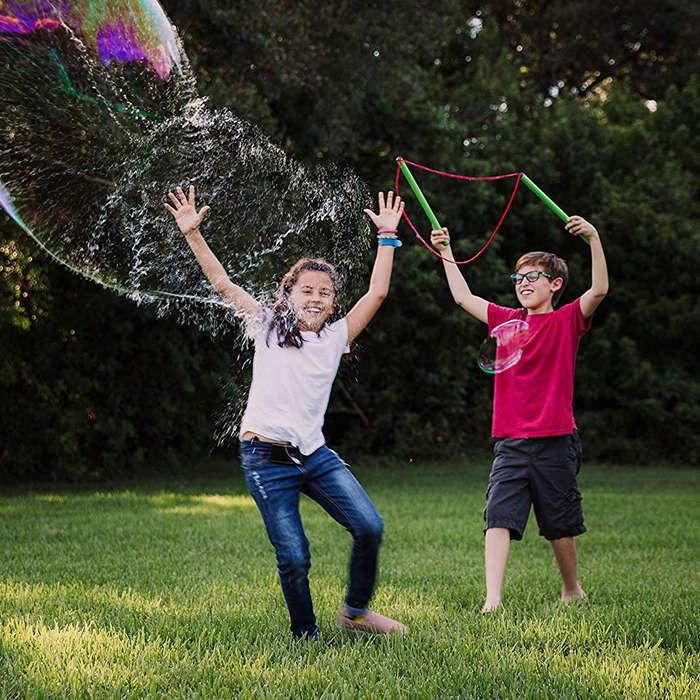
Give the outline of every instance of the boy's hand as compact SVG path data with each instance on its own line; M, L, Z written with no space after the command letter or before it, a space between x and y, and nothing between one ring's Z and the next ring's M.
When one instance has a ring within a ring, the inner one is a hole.
M404 203L397 194L395 201L393 191L389 191L386 196L386 200L383 192L378 192L378 197L379 213L377 214L366 208L364 212L372 221L378 230L387 230L392 231L396 230L404 210ZM397 237L394 233L393 237Z
M450 242L449 231L445 226L440 229L431 231L431 242L434 247L445 247L449 246Z
M575 215L570 217L568 221L565 225L566 230L573 235L577 236L582 235L589 240L595 238L599 237L597 229L590 223L580 216Z
M205 205L198 213L195 206L195 189L193 185L189 186L189 198L186 197L181 187L177 187L177 198L171 191L167 194L175 206L173 208L165 202L164 207L172 214L181 232L186 235L196 230L199 226L206 213L211 209Z

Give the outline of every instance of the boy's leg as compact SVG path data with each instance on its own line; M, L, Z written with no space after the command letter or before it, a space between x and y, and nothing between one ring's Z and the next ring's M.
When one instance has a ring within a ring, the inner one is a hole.
M309 544L303 529L298 506L301 487L301 476L297 467L269 463L270 448L264 443L241 442L241 461L249 490L261 513L268 536L275 550L281 586L290 616L290 625L293 636L314 639L319 635L313 608L308 577L310 562Z
M347 627L382 633L393 631L405 632L405 627L400 623L368 610L368 605L374 590L376 580L379 549L383 534L383 520L364 490L347 466L333 450L323 445L304 461L308 468L307 479L302 490L325 509L332 517L350 532L353 538L353 545L350 559L348 588L344 606L339 615L339 623Z
M573 537L566 537L550 541L560 572L563 583L561 598L561 602L566 604L572 600L579 599L584 599L586 595L579 583L577 577L577 562L575 541Z
M528 518L531 501L528 473L528 445L526 439L502 439L495 442L494 449L494 460L489 479L484 514L486 599L481 612L490 612L500 606L504 579L511 539L521 540Z
M538 439L533 469L533 502L541 534L550 541L559 569L563 583L561 601L566 603L573 599L585 598L585 593L578 582L576 549L574 537L585 532L580 494L576 481L576 476L579 469L581 452L580 441L576 434Z
M500 606L505 572L510 546L510 530L505 528L489 528L485 534L485 565L486 599L482 608L482 613L490 612Z

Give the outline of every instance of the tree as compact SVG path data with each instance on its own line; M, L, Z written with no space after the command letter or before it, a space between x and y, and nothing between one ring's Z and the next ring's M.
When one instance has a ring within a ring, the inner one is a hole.
M352 166L373 190L393 187L394 156L399 155L449 171L479 175L523 169L570 213L582 213L601 229L611 270L611 294L595 315L594 330L582 343L578 365L575 406L588 454L606 460L697 462L699 386L695 364L700 312L694 266L698 254L698 139L691 127L700 116L696 55L688 31L696 9L688 3L677 3L664 14L649 6L555 3L403 3L386 9L381 23L369 4L262 3L252 7L215 2L165 3L181 32L204 95L262 125L286 150L309 163L335 161ZM0 424L6 427L0 450L0 472L7 477L104 475L151 469L155 463L204 454L212 447L212 416L224 407L222 383L235 395L238 376L223 349L235 333L216 343L74 277L47 260L12 223L0 225L2 295L0 299ZM441 270L442 265L406 233L397 258L391 295L337 382L327 421L328 438L349 448L421 457L485 448L490 422L490 380L476 369L475 354L486 330L453 305ZM527 249L552 249L567 258L573 275L564 301L582 292L588 281L588 249L563 235L560 221L522 188L501 233L486 254L465 271L475 290L499 303L514 303L507 276L516 257ZM418 176L441 221L451 228L457 252L466 256L480 247L506 204L507 184L460 184L422 173ZM429 227L404 189L423 233ZM647 99L657 100L656 112L644 106Z

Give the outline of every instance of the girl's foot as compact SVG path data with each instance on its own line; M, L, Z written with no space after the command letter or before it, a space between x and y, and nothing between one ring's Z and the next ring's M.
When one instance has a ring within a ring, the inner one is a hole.
M487 598L481 610L482 614L486 614L495 611L501 607L501 602L500 598Z
M395 632L402 635L407 633L407 629L402 623L369 610L363 616L352 616L341 608L337 616L337 624L341 627L352 630L368 632L379 634L387 634Z
M560 602L565 605L573 601L580 600L584 600L588 597L581 587L578 583L574 589L570 590L563 588L561 593Z

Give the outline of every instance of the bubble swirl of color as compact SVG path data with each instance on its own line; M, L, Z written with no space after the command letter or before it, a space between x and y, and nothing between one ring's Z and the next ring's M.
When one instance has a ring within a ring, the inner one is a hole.
M169 190L192 183L197 187L198 204L212 207L203 229L206 239L234 281L258 296L268 296L287 267L302 255L325 256L351 284L363 277L371 236L361 210L371 205L365 186L354 173L329 166L309 168L288 156L257 128L226 109L214 111L198 93L189 63L174 28L155 0L46 0L16 1L0 0L0 203L9 216L49 254L72 270L138 301L154 302L163 313L171 312L211 333L227 322L223 303L212 289L163 204Z
M491 330L487 338L480 347L478 363L480 368L488 374L498 374L514 366L521 358L530 336L530 325L522 319L512 319L497 326Z
M87 0L80 2L52 2L48 0L34 0L13 2L2 0L0 4L0 33L6 34L27 35L43 31L48 32L66 28L82 39L98 56L103 63L141 61L148 63L161 79L167 79L173 67L180 65L180 55L175 35L160 5L152 0L120 0L113 2L99 2Z

